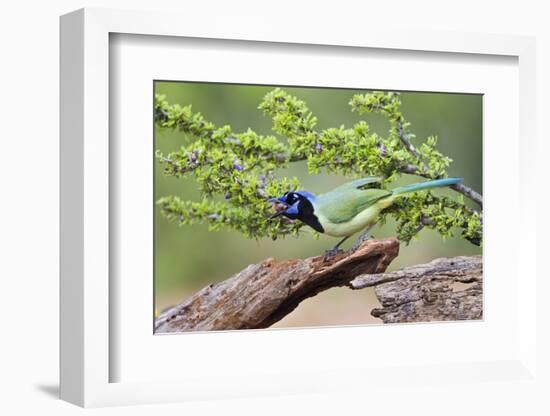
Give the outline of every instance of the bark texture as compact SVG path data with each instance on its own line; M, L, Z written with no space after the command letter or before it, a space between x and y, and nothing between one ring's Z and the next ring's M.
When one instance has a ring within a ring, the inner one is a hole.
M354 253L343 253L327 260L322 256L278 262L271 258L257 264L251 265L228 279L219 283L205 287L183 303L165 311L157 318L155 325L155 333L191 331L245 329L265 328L280 320L295 309L301 301L329 288L349 285L350 281L361 275L383 272L399 252L399 241L394 238L379 240L367 240Z
M428 263L405 268L394 272L363 276L354 279L349 285L354 289L361 289L367 287L375 287L375 293L383 307L372 310L371 314L382 319L384 323L419 322L457 320L475 320L482 319L483 309L482 273L483 267L481 255L469 257L441 258Z
M251 265L224 281L204 288L182 303L162 312L155 322L155 333L267 328L290 313L304 300L332 287L347 286L354 290L372 286L383 308L372 309L371 314L386 323L416 322L482 319L483 308L482 277L482 256L446 258L437 259L429 263L405 268L394 272L383 273L399 252L399 241L394 238L380 240L367 240L355 251L340 254L327 260L322 256L278 262L271 258L260 263Z

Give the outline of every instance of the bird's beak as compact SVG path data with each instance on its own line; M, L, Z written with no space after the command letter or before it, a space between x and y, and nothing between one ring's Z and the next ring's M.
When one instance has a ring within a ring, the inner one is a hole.
M274 209L278 212L276 212L268 217L268 219L272 219L277 217L281 215L285 212L289 205L282 201L278 198L272 198L267 201L274 204Z

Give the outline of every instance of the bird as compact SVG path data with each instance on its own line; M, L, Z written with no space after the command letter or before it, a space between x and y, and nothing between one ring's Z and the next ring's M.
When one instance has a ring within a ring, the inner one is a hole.
M369 237L368 232L376 223L381 212L392 205L400 196L413 192L430 189L455 185L462 182L463 178L450 178L430 180L395 188L391 190L367 187L371 184L382 181L383 177L369 176L346 183L328 192L318 195L305 191L290 191L279 197L268 199L277 211L268 218L272 219L282 215L293 220L299 220L320 233L335 237L344 237L331 250L326 251L326 256L330 257L340 251L339 246L350 237L360 231L365 230L355 247Z

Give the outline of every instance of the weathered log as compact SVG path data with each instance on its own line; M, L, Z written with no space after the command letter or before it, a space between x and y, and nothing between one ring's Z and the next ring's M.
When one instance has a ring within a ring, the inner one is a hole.
M441 258L428 263L409 267L393 272L362 276L358 277L349 283L352 289L361 289L367 287L375 287L375 292L382 306L371 311L372 315L380 318L386 323L418 322L460 320L477 320L482 319L483 309L483 265L481 256Z
M449 320L471 320L482 319L483 310L482 273L482 256L446 258L437 259L429 263L404 268L395 272L383 273L392 260L399 254L399 243L395 238L381 240L368 240L354 252L343 253L327 260L321 256L298 260L290 260L278 262L271 258L250 266L226 280L203 289L184 302L165 311L156 319L155 333L195 331L266 328L288 315L304 300L332 287L345 286L355 289L373 287L382 307L373 309L371 314L386 323L440 321Z
M278 262L271 258L257 264L251 265L228 279L200 290L181 304L164 311L155 321L155 333L194 331L267 328L294 310L300 302L332 287L345 286L359 275L383 272L399 252L399 241L394 238L380 240L368 240L352 253L343 253L329 259L322 256Z

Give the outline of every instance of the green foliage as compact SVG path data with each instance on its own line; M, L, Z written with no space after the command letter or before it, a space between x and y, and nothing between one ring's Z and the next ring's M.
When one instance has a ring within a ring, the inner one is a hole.
M297 235L302 224L282 217L278 220L267 220L273 211L268 199L291 190L301 189L297 178L275 178L275 172L293 162L306 160L310 174L317 174L323 170L352 177L360 177L369 175L385 177L382 186L386 186L402 174L413 174L431 179L448 177L447 170L452 160L436 150L437 139L429 136L417 149L411 142L416 138L409 130L409 125L400 110L401 102L397 93L376 92L356 95L350 101L351 110L360 114L379 113L391 123L387 138L371 132L366 121L360 121L350 128L339 127L316 131L317 119L304 102L278 88L266 94L259 108L273 121L273 131L282 137L260 135L249 129L242 133L234 133L229 125L218 127L204 119L200 113L194 113L191 106L170 105L162 95L157 95L155 101L155 119L158 127L179 130L189 138L189 143L178 151L164 155L157 151L157 158L163 165L165 175L174 176L194 175L204 199L200 202L185 201L176 196L163 197L158 202L162 212L168 219L180 224L207 223L212 231L227 226L251 238ZM445 238L460 229L461 236L479 246L482 240L482 215L465 205L462 198L435 197L429 191L414 193L402 198L382 215L383 222L389 214L398 221L398 238L408 243L424 227L434 228Z

